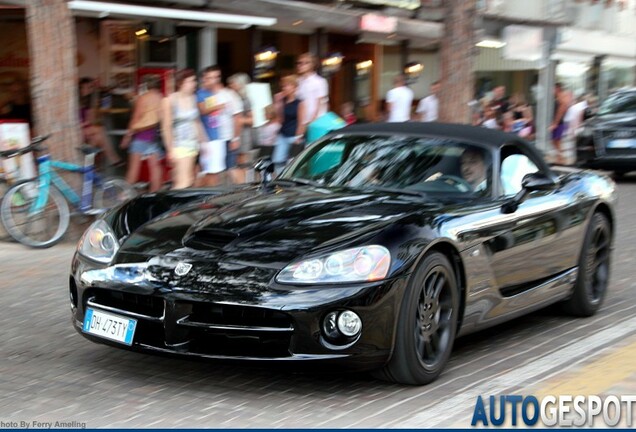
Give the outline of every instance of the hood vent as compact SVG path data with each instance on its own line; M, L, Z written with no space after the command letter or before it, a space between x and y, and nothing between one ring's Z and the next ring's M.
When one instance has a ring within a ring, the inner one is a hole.
M238 234L234 232L227 230L211 228L204 228L187 234L183 241L183 245L194 249L208 249L213 248L222 249L238 238Z

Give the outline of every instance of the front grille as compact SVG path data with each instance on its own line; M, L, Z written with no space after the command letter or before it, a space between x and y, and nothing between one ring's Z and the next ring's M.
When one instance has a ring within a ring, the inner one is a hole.
M198 302L165 300L161 297L142 295L119 291L91 288L84 293L84 307L95 307L137 319L137 326L134 337L134 343L149 347L154 347L166 350L211 356L267 358L289 357L293 327L291 317L280 311L257 307Z
M281 329L285 330L292 329L292 325L290 317L285 313L274 310L256 307L250 307L234 305L229 305L209 303L192 303L192 311L188 318L188 322L221 326L239 326L245 328L253 327L258 328L264 328Z
M264 334L260 333L255 335L245 334L220 333L201 329L195 329L190 332L191 339L187 350L195 354L239 357L266 358L290 357L290 348L291 334Z
M174 310L189 311L187 315L177 321L179 331L187 331L188 351L199 354L238 357L253 357L262 358L285 357L290 356L290 345L293 328L291 318L286 314L280 311L257 307L197 302L177 302Z
M131 293L119 291L100 289L90 289L85 292L84 299L85 304L90 300L92 304L100 305L145 316L156 318L160 318L163 316L165 307L163 299L156 297Z
M238 234L228 230L217 229L213 228L204 228L187 235L183 242L184 246L190 247L194 249L207 249L211 247L221 249L228 245L238 237Z

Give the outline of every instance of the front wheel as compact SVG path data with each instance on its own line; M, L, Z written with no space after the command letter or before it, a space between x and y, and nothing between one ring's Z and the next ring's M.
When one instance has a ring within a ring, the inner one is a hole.
M452 267L446 256L437 252L432 252L425 257L412 276L407 287L401 307L398 321L394 352L389 362L379 374L381 378L404 384L417 385L427 384L433 381L441 374L450 356L456 333L459 310L459 295L456 278Z
M39 209L37 202L42 193L37 179L15 184L9 189L3 198L0 207L0 216L7 233L15 240L25 245L36 248L44 248L52 246L60 240L68 229L70 218L70 214L68 204L60 192L52 186L48 192L48 196L43 198L44 204Z
M578 268L578 274L572 297L563 304L565 311L575 316L588 317L594 315L600 307L605 297L609 282L610 270L611 232L610 224L606 216L597 212L592 217L586 233L579 259Z
M94 201L93 208L96 209L105 211L133 198L137 195L136 189L124 180L119 178L106 178L100 185L95 187L94 192Z

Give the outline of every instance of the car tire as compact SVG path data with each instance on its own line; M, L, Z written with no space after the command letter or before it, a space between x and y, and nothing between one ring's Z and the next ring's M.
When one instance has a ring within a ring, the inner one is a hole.
M397 332L392 357L384 368L376 374L379 378L403 384L414 385L423 385L432 382L441 374L450 356L457 329L459 306L459 292L454 271L447 257L439 252L433 252L426 255L409 280L401 306L397 326Z
M608 217L598 212L593 215L586 232L578 263L578 274L572 295L563 305L565 311L570 314L582 317L588 317L594 315L601 306L605 296L609 282L610 271L611 229Z

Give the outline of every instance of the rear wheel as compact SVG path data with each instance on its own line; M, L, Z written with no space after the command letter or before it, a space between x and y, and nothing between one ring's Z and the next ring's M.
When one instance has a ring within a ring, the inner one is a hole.
M572 297L564 303L564 308L568 313L578 316L586 317L594 315L600 307L604 299L609 282L610 268L611 233L610 224L606 216L601 213L595 213L592 218L588 227L579 259L578 274Z
M378 375L381 378L404 384L421 385L434 381L442 372L450 356L456 333L459 309L459 294L454 271L448 259L442 253L434 252L427 255L411 277L401 306L393 355L389 362Z
M134 198L137 194L136 189L124 180L119 178L105 178L101 185L95 187L94 192L94 201L93 208L97 210L107 210L116 206L130 199Z
M52 246L62 238L69 226L70 214L68 204L60 192L56 188L51 187L43 209L34 211L35 203L41 191L38 187L38 180L36 179L14 185L7 192L3 198L0 207L0 216L7 233L15 240L27 246L38 248L44 248Z

